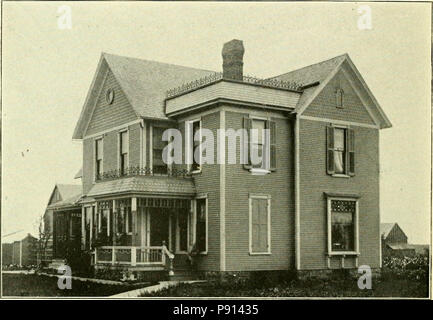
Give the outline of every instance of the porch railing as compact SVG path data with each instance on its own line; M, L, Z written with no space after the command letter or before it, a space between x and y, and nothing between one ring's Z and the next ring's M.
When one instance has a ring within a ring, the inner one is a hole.
M125 265L135 266L144 265L166 265L166 256L163 250L163 246L140 247L128 246L102 246L95 249L95 263L98 264Z
M128 167L122 170L120 169L115 169L104 172L96 175L96 182L110 180L126 177L141 176L165 176L183 178L191 178L189 171L185 169L178 169L163 167L164 166L151 168L147 167L134 166Z
M173 263L174 255L169 251L165 245L161 246L150 246L146 247L134 246L103 246L95 248L95 264L121 265L130 266L156 266L167 267L171 275L173 272Z

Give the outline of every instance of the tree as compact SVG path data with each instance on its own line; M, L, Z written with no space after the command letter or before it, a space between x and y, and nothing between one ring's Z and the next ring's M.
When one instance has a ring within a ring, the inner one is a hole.
M46 253L48 246L49 241L52 237L52 232L48 222L47 224L45 221L45 216L43 215L37 219L36 223L38 227L38 231L39 235L37 245L37 255L38 265L42 265L44 260L46 260Z

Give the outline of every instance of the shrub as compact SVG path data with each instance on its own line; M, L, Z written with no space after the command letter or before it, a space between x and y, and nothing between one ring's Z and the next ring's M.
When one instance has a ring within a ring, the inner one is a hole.
M401 279L417 280L421 281L425 281L428 279L429 269L429 264L428 257L423 255L418 255L414 257L386 257L383 261L383 268L382 277L397 277Z

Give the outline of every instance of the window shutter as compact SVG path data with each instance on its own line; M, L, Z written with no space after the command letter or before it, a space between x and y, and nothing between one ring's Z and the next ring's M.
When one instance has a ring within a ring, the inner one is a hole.
M268 120L267 122L266 120L266 129L269 129L270 133L270 137L269 142L270 140L270 147L269 145L270 150L269 154L270 156L269 167L270 165L270 170L276 170L277 161L276 156L276 125L275 121Z
M335 170L334 159L334 129L332 126L328 126L327 129L327 173L330 174L334 174Z
M253 198L252 203L252 220L251 224L252 228L252 240L251 238L252 243L251 246L252 252L258 252L260 247L260 242L259 238L260 230L260 217L259 200Z
M267 222L267 199L261 199L260 202L260 237L259 235L260 241L259 239L260 247L260 252L267 252L268 250L268 245L267 240L268 242L267 235L268 232L267 227L268 229Z
M347 162L347 169L346 171L350 177L355 175L355 141L354 130L352 129L347 129L347 139L346 137L347 145L347 159L346 164Z
M243 121L244 123L243 125L245 130L245 134L243 144L244 144L243 148L244 166L245 169L250 169L251 167L251 160L250 155L251 143L250 136L252 125L252 119L248 117L244 117Z

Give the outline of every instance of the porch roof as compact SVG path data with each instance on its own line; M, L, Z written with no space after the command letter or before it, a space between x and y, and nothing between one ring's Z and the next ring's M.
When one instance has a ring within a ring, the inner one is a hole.
M78 208L80 207L79 202L82 196L82 194L80 193L61 201L51 204L47 206L47 209L51 209L58 210L63 209Z
M194 184L192 179L187 178L160 176L137 176L133 177L128 177L109 181L99 182L94 185L86 196L93 197L130 193L146 194L153 195L165 195L188 196L194 196L196 192Z

